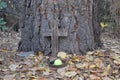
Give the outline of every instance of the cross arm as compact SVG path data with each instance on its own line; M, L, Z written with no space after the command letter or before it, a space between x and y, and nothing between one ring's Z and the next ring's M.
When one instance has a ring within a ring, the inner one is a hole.
M58 30L57 35L59 37L67 37L68 35L68 33L66 29L62 29L64 30ZM44 30L43 31L43 35L44 37L48 37L52 36L52 30L48 29Z

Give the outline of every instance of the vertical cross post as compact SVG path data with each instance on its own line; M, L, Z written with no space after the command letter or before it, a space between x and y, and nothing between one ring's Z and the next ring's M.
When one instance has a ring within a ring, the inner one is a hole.
M44 37L51 37L51 41L52 47L51 45L52 52L52 56L56 56L58 51L60 50L58 49L59 43L59 37L67 37L68 34L66 29L64 29L60 31L58 28L59 23L58 20L54 20L49 24L53 24L49 26L51 26L51 29L46 29L43 34Z
M51 39L52 47L51 45L52 51L52 55L53 55L57 54L58 50L58 36L59 38L58 33L58 22L54 20L53 23L52 34ZM51 25L51 27L52 27L52 26Z

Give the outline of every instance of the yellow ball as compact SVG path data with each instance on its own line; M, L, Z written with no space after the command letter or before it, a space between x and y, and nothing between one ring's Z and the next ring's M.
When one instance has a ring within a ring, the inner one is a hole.
M54 66L55 65L57 66L62 65L62 61L60 59L56 59L54 62Z

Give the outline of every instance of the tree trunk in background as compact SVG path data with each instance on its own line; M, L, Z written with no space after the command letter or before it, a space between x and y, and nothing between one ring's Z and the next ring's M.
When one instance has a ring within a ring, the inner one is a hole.
M101 12L104 11L104 7L103 9L104 3L103 5L104 0L93 0L93 6L92 10L93 8L92 13L92 24L93 28L94 38L95 42L94 40L95 44L95 47L99 47L97 46L101 47L102 45L101 41L100 40L101 29L100 24L102 18L104 14L104 13Z
M65 37L59 37L58 40L58 51L64 51L68 53L83 54L85 54L87 50L92 50L100 46L101 42L100 41L100 29L98 16L99 12L99 10L98 6L99 0L25 0L25 9L23 18L23 22L21 38L22 38L19 44L19 51L34 51L36 52L41 51L47 55L48 54L52 53L51 50L52 42L51 37L46 37L43 35L48 33L43 30L48 30L52 29L54 25L50 25L54 23L54 21L58 20L58 26L59 31L66 30L68 35Z
M114 33L119 39L120 37L120 0L111 0L110 8L111 14L111 16L115 22L116 26L114 26Z

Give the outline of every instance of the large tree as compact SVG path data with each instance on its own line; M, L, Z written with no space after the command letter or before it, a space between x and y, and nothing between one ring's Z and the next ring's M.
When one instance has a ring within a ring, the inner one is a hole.
M41 51L46 54L46 55L51 53L55 56L58 51L64 51L68 53L83 54L87 53L86 52L86 51L96 49L94 48L100 47L101 42L100 41L100 28L99 24L100 20L100 12L99 14L100 7L99 9L100 5L99 2L102 2L99 0L23 0L24 2L24 15L21 17L23 22L21 29L22 30L21 34L21 38L22 38L19 44L19 50L22 51L34 51L36 52Z

